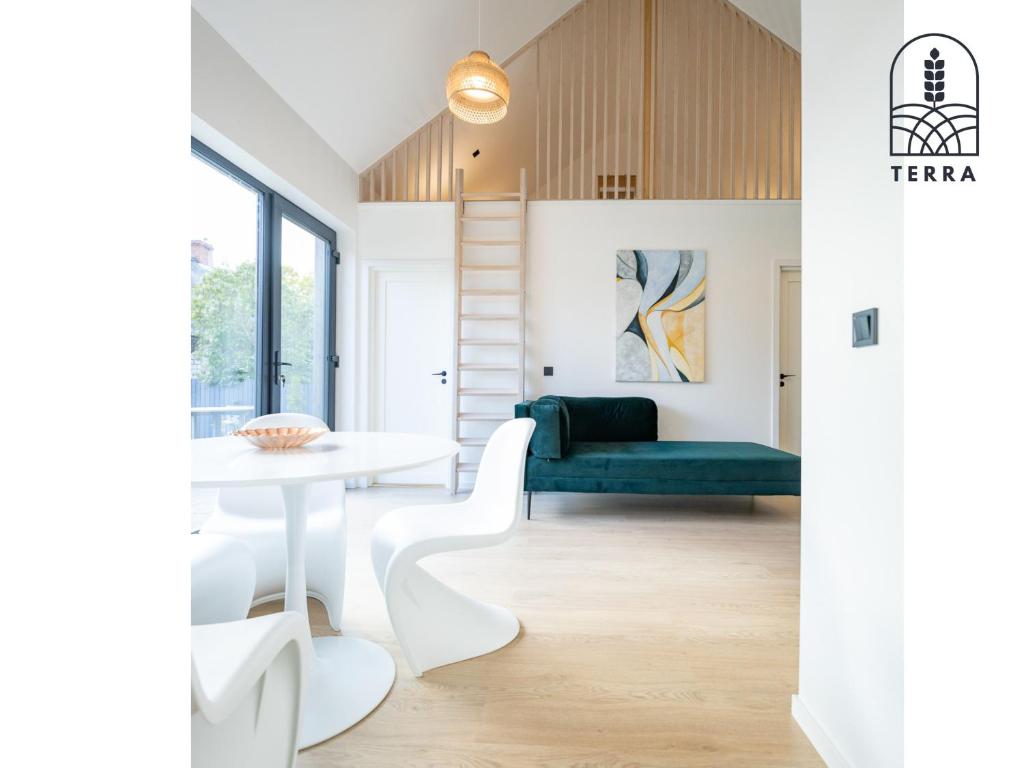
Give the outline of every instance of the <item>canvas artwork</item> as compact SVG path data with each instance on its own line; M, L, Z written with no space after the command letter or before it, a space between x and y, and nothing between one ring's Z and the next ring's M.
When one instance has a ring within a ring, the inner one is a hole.
M616 296L617 305L616 380L622 382L704 382L706 252L691 250L619 250L617 254Z

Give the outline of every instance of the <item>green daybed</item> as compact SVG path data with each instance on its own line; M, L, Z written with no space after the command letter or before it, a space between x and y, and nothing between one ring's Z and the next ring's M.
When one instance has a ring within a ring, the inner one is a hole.
M516 404L515 417L533 417L537 425L528 450L524 485L529 520L533 491L707 495L800 495L800 457L752 442L657 441L657 405L649 398L545 397Z

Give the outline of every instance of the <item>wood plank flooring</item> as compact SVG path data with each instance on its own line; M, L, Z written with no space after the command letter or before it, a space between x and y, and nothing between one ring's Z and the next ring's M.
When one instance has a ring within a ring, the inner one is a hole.
M395 640L369 564L367 537L378 516L402 505L451 501L443 490L374 489L349 492L350 550L343 632L380 642L397 658L398 676L392 692L372 715L346 733L300 754L300 767L342 766L592 768L799 768L823 765L789 714L791 696L797 686L799 500L790 499L696 499L664 497L535 494L533 521L523 521L515 538L501 547L437 556L424 562L427 568L456 589L511 608L521 620L522 633L511 645L490 655L412 677ZM330 633L319 603L310 602L315 635ZM205 500L198 501L193 519L202 519ZM281 608L274 604L257 609L261 613Z

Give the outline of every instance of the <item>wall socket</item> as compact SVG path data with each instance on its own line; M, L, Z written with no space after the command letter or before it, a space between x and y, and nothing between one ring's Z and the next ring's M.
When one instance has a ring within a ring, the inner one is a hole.
M553 376L553 366L544 366L543 369L543 376Z

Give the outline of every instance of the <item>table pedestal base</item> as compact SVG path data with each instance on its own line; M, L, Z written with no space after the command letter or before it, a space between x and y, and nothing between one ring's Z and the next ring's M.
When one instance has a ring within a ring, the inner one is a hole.
M299 739L299 748L304 749L324 741L353 726L374 710L391 690L395 677L395 664L390 654L382 647L366 640L348 637L329 636L313 638L314 661L310 675Z

